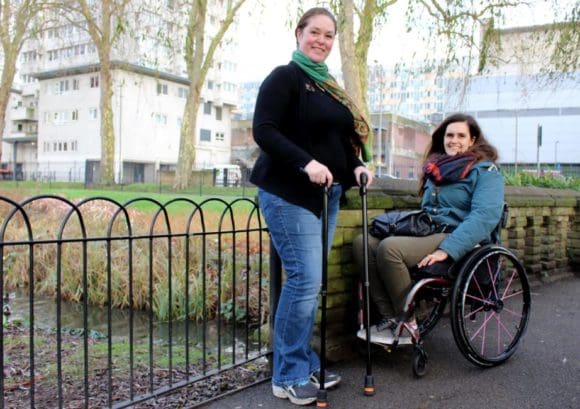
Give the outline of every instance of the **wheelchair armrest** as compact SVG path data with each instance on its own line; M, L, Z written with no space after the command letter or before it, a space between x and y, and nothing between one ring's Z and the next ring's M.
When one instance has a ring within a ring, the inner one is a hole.
M429 277L439 277L450 278L455 277L453 273L455 264L456 264L454 260L450 258L443 261L435 263L431 265L420 268L414 266L410 271L412 279L417 279Z

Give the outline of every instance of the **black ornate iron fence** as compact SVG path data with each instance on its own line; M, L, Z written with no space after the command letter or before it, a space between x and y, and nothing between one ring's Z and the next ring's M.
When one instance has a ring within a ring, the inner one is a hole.
M0 366L5 370L0 380L1 397L0 408L17 407L107 407L122 408L155 401L180 389L202 384L211 378L232 370L258 371L271 353L264 331L269 311L269 262L269 238L255 203L247 198L228 202L216 198L197 203L183 197L163 203L146 197L131 200L122 204L104 197L94 197L74 202L55 195L40 195L18 202L0 196L0 295L0 306L4 313L0 334ZM79 305L82 326L73 329L66 322L70 305ZM27 306L18 314L14 311L15 297L24 299ZM105 323L104 330L96 331L91 323L95 314ZM51 305L56 308L51 316L47 310ZM188 396L189 405L199 398ZM269 377L267 368L261 379Z

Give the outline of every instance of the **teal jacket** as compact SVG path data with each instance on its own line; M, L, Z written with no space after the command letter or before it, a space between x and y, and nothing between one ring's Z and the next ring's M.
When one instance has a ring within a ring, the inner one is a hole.
M438 247L455 260L459 259L475 246L483 241L491 239L491 235L501 219L504 201L504 184L503 177L494 163L487 161L476 163L464 179L447 185L437 186L427 179L422 200L421 207L427 211L438 224L450 226L453 230Z

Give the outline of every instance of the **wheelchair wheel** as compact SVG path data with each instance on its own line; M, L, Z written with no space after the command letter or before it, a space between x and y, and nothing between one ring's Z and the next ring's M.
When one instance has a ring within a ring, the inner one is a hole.
M415 378L421 378L426 374L427 370L427 364L428 358L426 353L422 347L415 346L413 353L412 370Z
M525 332L530 314L531 297L528 279L524 268L515 255L505 248L492 245L480 248L469 256L461 268L454 286L451 302L451 323L455 341L462 354L472 363L481 367L489 367L498 365L510 358L513 354Z

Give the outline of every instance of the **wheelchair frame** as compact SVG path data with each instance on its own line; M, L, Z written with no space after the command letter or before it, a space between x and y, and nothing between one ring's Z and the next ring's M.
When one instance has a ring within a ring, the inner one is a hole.
M474 249L449 269L458 271L455 279L443 275L432 276L424 270L413 270L412 277L415 281L405 300L405 304L394 333L396 347L398 338L405 328L411 335L414 347L413 362L413 373L417 378L426 374L427 355L423 346L423 339L435 326L444 313L446 306L450 303L450 319L455 343L465 358L475 365L483 368L499 365L511 357L516 350L527 328L531 306L531 293L528 278L523 266L511 251L497 244L489 244ZM426 310L426 316L417 317L417 327L412 327L407 320L416 313L422 300L432 304ZM496 343L490 345L490 340Z

